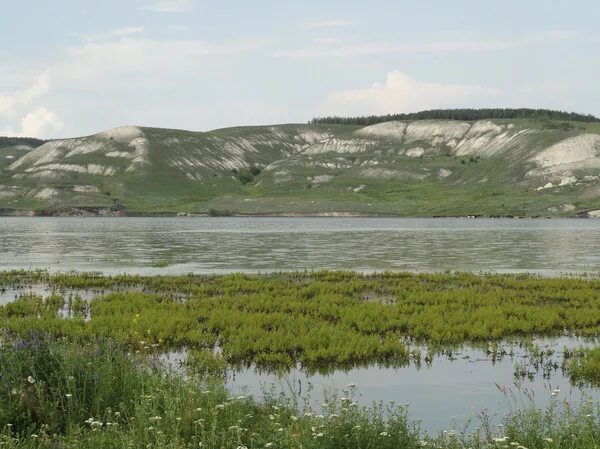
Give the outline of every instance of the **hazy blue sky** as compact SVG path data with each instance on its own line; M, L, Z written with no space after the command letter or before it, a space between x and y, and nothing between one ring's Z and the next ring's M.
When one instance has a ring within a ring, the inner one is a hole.
M52 137L82 135L125 124L205 130L233 125L305 122L315 115L405 112L438 107L544 107L600 114L600 1L487 0L419 1L341 0L264 1L156 0L22 0L0 2L0 134Z

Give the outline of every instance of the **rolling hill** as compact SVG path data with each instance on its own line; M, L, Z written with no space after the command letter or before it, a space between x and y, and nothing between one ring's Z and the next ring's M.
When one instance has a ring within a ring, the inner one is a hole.
M516 118L512 119L386 121L370 125L322 123L230 128L204 132L124 126L90 136L46 142L34 149L22 145L0 148L0 211L6 215L133 215L191 213L230 214L273 214L441 216L596 216L600 207L600 122L553 122Z

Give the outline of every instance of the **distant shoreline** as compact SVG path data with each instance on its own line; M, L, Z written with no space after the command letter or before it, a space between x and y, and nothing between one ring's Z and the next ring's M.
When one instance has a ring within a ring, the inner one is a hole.
M600 218L590 215L588 209L571 216L563 216L541 215L532 216L522 215L445 215L423 216L410 216L387 213L354 212L344 211L302 212L275 212L253 213L230 213L214 215L208 213L166 212L144 212L113 210L102 208L74 208L69 210L14 210L0 209L0 217L78 217L82 218L113 217L129 218L136 217L179 217L184 218L188 217L233 218L273 218L277 217L286 218L422 218L451 218L474 219L547 219Z

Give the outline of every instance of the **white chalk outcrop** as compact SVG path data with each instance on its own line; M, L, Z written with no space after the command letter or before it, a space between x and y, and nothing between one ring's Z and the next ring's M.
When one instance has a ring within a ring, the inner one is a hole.
M462 138L467 132L471 126L469 123L449 120L421 120L409 124L405 131L405 142L410 143L417 141L425 141L429 142L433 145L445 145L454 146L458 140Z
M549 147L531 159L541 167L548 167L572 164L578 162L600 157L600 135L596 134L587 133L566 139Z
M71 172L102 176L112 176L118 171L118 167L112 165L109 160L105 165L96 163L84 164L79 162L82 157L92 155L111 158L117 157L127 159L129 163L125 170L130 172L148 163L148 141L141 129L134 126L124 126L104 131L88 137L57 140L48 142L33 150L10 165L8 170L15 171L24 168L24 173L29 173L34 177L60 177ZM23 174L18 174L14 176L21 179Z
M594 181L592 173L597 173L600 169L600 134L585 133L580 135L568 138L548 147L532 157L530 161L535 164L536 168L531 169L526 173L526 177L536 177L549 180L559 187L572 186L582 182L586 183ZM537 190L544 189L549 187L543 186Z
M404 133L407 127L406 123L398 121L390 121L364 127L356 132L359 135L369 137L388 138L400 140L404 138Z

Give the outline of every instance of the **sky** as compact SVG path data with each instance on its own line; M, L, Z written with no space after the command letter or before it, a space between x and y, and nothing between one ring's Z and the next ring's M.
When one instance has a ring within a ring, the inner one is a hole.
M0 0L0 135L52 138L87 135L124 124L204 131L231 126L308 122L314 116L383 114L456 107L540 107L600 115L600 31L598 27L600 4L597 0L500 0L394 0L304 0L300 1L242 0Z

